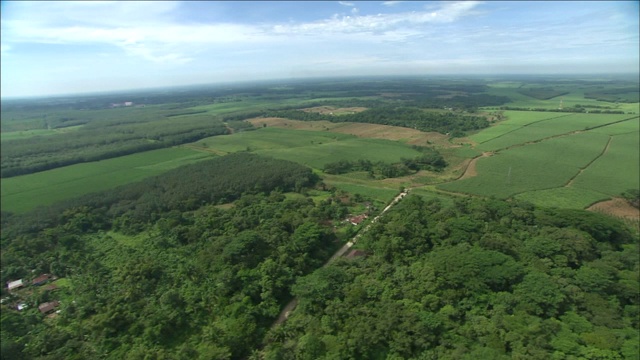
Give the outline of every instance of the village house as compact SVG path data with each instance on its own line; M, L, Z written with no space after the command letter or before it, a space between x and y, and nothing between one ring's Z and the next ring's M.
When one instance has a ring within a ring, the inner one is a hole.
M43 274L39 276L32 280L32 285L37 286L42 285L49 281L51 279L51 275L49 274Z
M7 285L8 290L11 291L20 288L24 286L23 280L22 279L18 279L20 280L12 281L8 282Z
M38 306L39 311L43 314L46 314L52 312L58 305L59 307L59 303L58 301L55 301L51 302L47 302L43 303Z

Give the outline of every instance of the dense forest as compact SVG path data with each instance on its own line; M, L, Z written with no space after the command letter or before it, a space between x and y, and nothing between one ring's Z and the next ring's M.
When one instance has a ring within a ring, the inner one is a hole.
M425 201L414 195L408 198L364 235L359 244L366 256L347 258L298 280L292 290L300 303L287 322L269 333L265 354L266 359L635 359L639 352L638 239L615 220L584 211L535 209L529 204L491 200L465 199L456 201L454 207L444 207L437 201Z
M259 343L283 304L290 299L290 288L296 278L321 266L339 244L329 223L345 215L344 205L330 200L317 204L306 198L287 200L282 191L302 191L318 181L309 169L290 162L259 157L251 154L234 154L190 166L106 193L93 194L59 206L48 225L39 227L27 226L43 213L33 213L12 217L2 225L2 281L33 278L39 274L54 274L68 282L69 286L54 290L25 289L8 298L13 307L22 302L30 306L21 312L2 306L2 359L93 359L100 358L123 359L153 358L214 359L246 357ZM58 299L60 314L54 321L43 321L37 305ZM233 206L221 209L215 205L234 201Z

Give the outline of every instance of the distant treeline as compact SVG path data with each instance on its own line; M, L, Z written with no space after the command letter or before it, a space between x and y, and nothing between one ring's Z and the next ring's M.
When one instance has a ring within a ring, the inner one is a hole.
M5 178L32 173L85 162L95 161L193 142L206 137L230 133L223 122L209 115L196 114L188 116L159 118L154 120L146 119L131 119L127 116L117 117L109 120L95 121L87 124L77 130L59 134L3 141L2 145L0 177Z
M482 129L489 126L489 123L485 117L479 116L462 114L454 112L435 112L413 107L399 107L387 106L370 109L359 113L336 116L303 111L299 110L290 110L268 111L264 112L262 116L271 117L280 117L297 120L308 121L326 120L333 122L355 122L380 124L405 127L425 131L435 131L445 134L449 134L453 137L464 136L466 131Z
M532 111L545 112L555 112L578 113L592 113L599 114L597 113L608 114L625 114L625 112L621 110L594 110L587 107L578 106L559 109L535 108L520 107L506 106L502 106L498 108L501 110Z

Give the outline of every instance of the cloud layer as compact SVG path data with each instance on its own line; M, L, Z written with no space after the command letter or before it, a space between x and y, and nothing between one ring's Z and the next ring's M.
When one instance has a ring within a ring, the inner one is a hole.
M488 72L503 64L548 67L552 64L575 64L574 68L596 64L607 66L618 63L631 68L638 60L638 18L629 13L637 9L637 3L583 3L579 8L570 3L441 2L435 3L388 1L375 3L346 1L314 3L331 15L314 17L298 3L210 3L94 1L90 2L11 2L2 4L2 90L14 89L19 77L29 73L28 67L38 63L33 55L47 58L51 67L58 63L75 65L77 81L82 81L81 75L97 70L84 68L96 59L111 59L104 62L100 71L138 74L139 78L155 75L144 71L170 71L174 79L199 78L224 76L231 80L234 75L255 76L287 76L287 68L312 73L321 68L349 71L394 73L403 69L422 72L445 71Z

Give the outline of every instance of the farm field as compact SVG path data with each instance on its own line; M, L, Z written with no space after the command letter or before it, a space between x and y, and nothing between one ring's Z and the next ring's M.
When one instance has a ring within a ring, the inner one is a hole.
M608 135L593 133L582 133L571 136L560 137L503 151L489 157L479 159L476 164L477 176L437 186L443 190L503 198L507 198L522 192L546 189L563 186L583 168L600 155L608 142Z
M600 114L596 115L586 114L572 114L567 116L555 117L530 123L495 137L478 145L477 148L484 151L493 151L524 143L531 142L576 131L583 131L590 128L627 119L638 119L638 116Z
M638 95L633 93L623 94L620 97L632 102L600 101L596 99L584 97L587 94L602 91L612 90L623 86L604 82L600 85L593 83L589 85L571 83L567 83L560 81L550 82L543 85L535 85L524 82L503 82L505 81L488 84L489 89L488 93L501 96L507 96L513 100L507 106L514 107L536 108L554 110L561 107L565 109L574 107L577 105L587 108L597 109L601 107L605 107L614 110L638 114L640 110L637 102L633 102ZM545 100L522 94L518 90L536 89L534 88L549 88L559 93L566 92L565 94L559 95Z
M575 187L588 190L597 191L613 196L617 196L621 193L627 190L640 188L640 178L638 175L638 167L640 163L640 134L637 121L636 124L636 132L612 136L610 145L606 153L592 164L576 177L573 183Z
M109 189L114 187L143 179L183 165L207 159L214 155L182 148L169 148L151 151L100 161L73 165L32 174L5 179L1 183L1 204L3 211L9 211L19 213L25 212L37 206L45 206L60 201L93 192Z
M599 201L618 196L625 190L640 188L640 153L639 144L640 124L637 116L626 114L568 114L520 111L506 111L508 119L469 137L476 144L472 149L495 152L493 156L478 158L475 162L474 175L455 181L436 186L441 190L486 196L510 197L531 202L537 205L567 208L586 208Z
M364 159L372 161L396 162L403 158L417 157L420 153L405 144L388 140L360 138L353 135L343 134L325 131L307 131L268 127L252 131L224 136L217 136L201 140L191 145L212 151L232 152L243 151L254 152L258 154L296 162L317 169L322 169L325 164L341 160L355 160Z

